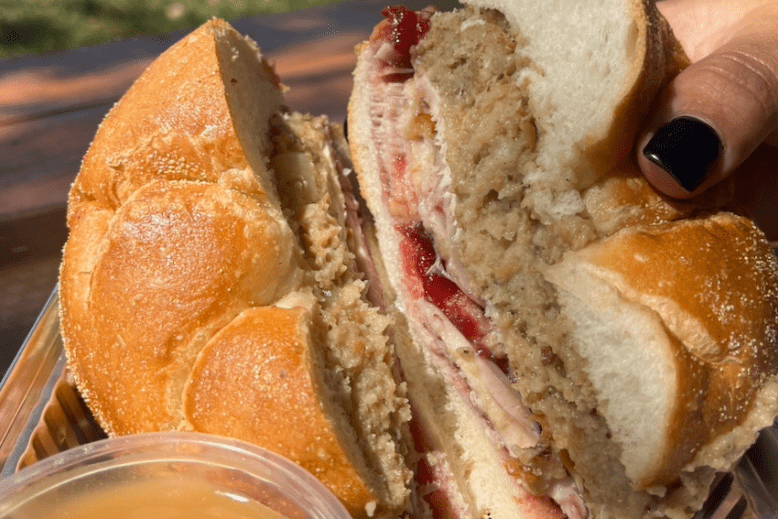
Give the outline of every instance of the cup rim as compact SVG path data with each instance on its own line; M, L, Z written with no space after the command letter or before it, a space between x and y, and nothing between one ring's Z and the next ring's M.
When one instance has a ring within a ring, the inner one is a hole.
M142 433L107 438L75 447L53 455L0 480L0 516L35 498L37 494L86 476L133 464L181 461L191 463L216 464L226 468L237 469L267 480L300 506L312 519L351 519L344 506L322 483L306 470L279 454L243 441L205 433L169 431Z

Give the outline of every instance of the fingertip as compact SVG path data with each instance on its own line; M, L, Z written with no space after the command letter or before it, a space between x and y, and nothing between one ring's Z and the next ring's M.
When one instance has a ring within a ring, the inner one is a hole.
M707 123L694 117L686 116L678 116L660 125L656 130L644 135L638 146L638 164L648 181L661 192L674 198L690 198L705 188L723 151L721 140L715 130Z
M638 149L637 160L640 170L651 185L660 192L672 198L681 199L691 198L693 194L681 187L673 177L667 173L667 171L660 167L650 160Z

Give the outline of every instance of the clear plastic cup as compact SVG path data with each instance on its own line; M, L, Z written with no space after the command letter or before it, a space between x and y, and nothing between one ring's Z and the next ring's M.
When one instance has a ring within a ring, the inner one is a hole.
M194 519L238 518L253 519L350 519L350 515L333 494L308 472L282 457L243 442L204 434L168 432L132 435L108 439L80 446L52 456L0 481L0 518L48 518L86 519L110 517L114 519L156 519L171 518Z

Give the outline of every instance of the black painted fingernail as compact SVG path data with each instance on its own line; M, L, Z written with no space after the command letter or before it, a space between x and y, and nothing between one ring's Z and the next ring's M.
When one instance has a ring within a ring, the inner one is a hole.
M718 157L722 149L721 142L716 132L707 124L695 118L685 116L676 118L660 128L645 147L643 153L646 158L666 171L687 191L692 192L703 183L709 171L709 167Z

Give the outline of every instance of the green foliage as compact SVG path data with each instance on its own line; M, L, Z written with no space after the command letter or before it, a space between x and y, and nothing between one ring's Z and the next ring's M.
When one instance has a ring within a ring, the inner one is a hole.
M182 29L192 29L214 16L229 20L333 3L341 0L0 0L0 58L91 45L141 35L157 34Z

